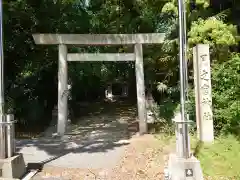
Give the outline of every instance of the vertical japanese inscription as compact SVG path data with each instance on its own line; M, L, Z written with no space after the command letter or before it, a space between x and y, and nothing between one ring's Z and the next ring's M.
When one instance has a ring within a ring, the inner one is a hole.
M194 77L195 91L196 113L196 117L198 129L198 136L202 141L207 142L211 142L214 140L213 127L212 101L211 82L210 60L209 53L209 46L205 44L200 44L195 47L194 48Z
M210 62L209 58L207 54L202 54L204 55L200 55L199 62L200 77L201 91L200 89L201 96L201 100L202 112L202 116L203 120L212 120L212 107L211 90L210 72Z

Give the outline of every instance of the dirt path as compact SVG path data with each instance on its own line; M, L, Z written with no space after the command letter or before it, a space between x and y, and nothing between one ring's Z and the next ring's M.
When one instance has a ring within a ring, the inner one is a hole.
M164 141L158 139L152 135L144 135L146 136L136 137L132 138L130 144L126 147L124 152L121 157L116 166L112 168L100 169L83 169L75 168L77 169L55 168L46 168L35 177L34 180L46 179L50 179L75 180L150 180L163 179L164 158L169 152L172 147L167 145Z
M69 125L67 130L68 138L64 140L55 139L50 136L56 131L56 126L49 127L42 138L31 140L30 139L18 141L17 146L18 150L23 154L26 163L39 163L44 166L42 170L32 179L36 180L47 179L52 180L56 179L63 180L149 180L162 179L164 164L164 157L168 152L168 147L165 142L159 140L152 135L137 136L138 124L136 121L136 108L130 104L123 102L112 104L100 104L96 105L97 112L93 110L87 116L77 119L74 124Z
M91 114L77 119L74 124L68 125L67 132L67 136L61 139L50 136L56 132L56 126L49 127L42 137L34 139L24 139L18 140L16 144L18 152L22 153L26 163L37 163L44 164L44 166L53 166L67 168L101 168L112 167L120 157L125 147L129 142L133 134L137 131L137 127L135 114L136 110L133 106L123 102L118 104L98 104L97 112L93 110ZM108 158L108 161L104 160Z

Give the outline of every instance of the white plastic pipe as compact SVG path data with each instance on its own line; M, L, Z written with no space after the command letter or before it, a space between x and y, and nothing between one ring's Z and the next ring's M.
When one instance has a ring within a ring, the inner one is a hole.
M38 173L38 170L34 170L30 171L27 175L26 173L26 177L25 175L21 180L32 180L30 179Z

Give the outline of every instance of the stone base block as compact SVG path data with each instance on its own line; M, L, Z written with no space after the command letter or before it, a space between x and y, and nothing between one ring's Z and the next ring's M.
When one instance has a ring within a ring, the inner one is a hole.
M169 179L172 180L203 180L203 175L200 163L201 162L194 157L188 158L190 159L179 158L174 154L170 154L169 159L168 165L168 169Z
M25 174L26 170L25 161L24 163L23 155L21 154L17 154L10 158L2 159L0 159L0 180L1 180L1 178L5 180L10 179L8 180L18 179L20 178Z

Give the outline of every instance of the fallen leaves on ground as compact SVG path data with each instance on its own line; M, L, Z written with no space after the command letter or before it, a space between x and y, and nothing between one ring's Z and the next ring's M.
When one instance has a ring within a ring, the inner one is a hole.
M122 157L119 163L114 168L110 169L71 169L52 167L45 168L33 179L36 180L51 178L66 180L150 180L163 179L164 161L164 157L169 153L170 147L157 139L152 135L145 135L132 138L131 143L126 147L125 152Z

